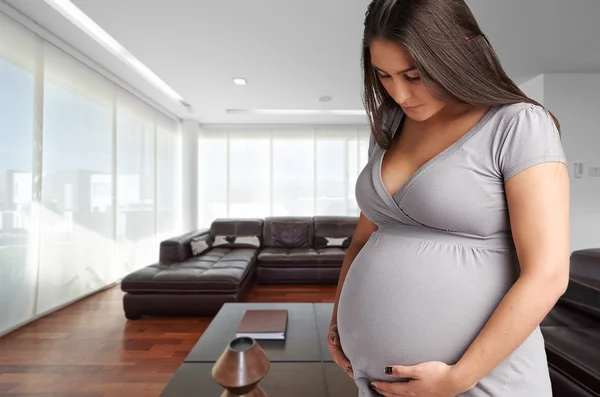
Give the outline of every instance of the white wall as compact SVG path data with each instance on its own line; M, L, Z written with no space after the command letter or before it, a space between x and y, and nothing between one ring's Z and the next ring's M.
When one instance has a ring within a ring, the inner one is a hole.
M521 90L529 97L535 100L544 106L544 75L539 75L520 85Z
M600 177L590 177L590 167L600 167L600 74L545 74L542 81L544 105L556 116L561 124L563 143L571 172L571 250L600 247ZM584 162L583 178L573 178L574 162ZM533 89L539 93L539 80L538 87Z

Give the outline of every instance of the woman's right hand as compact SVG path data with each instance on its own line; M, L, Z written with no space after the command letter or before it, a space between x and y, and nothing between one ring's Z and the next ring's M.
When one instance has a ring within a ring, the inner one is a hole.
M342 349L337 329L337 325L332 325L329 330L328 335L328 346L333 359L336 364L340 366L345 373L352 379L354 380L354 375L352 367L350 362L344 353Z

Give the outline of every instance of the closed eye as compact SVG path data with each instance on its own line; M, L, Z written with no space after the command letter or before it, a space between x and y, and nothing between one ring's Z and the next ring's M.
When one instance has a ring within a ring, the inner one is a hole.
M404 74L405 79L410 82L416 82L420 80L420 77L417 73L415 76L409 76L408 74ZM382 74L378 72L376 72L377 76L381 79L387 79L391 78L391 76L386 74Z

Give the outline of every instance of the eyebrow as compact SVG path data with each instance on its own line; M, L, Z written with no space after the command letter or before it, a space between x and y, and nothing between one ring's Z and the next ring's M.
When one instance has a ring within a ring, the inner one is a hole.
M398 75L415 70L416 69L418 69L415 67L411 67L397 72ZM388 74L374 65L372 65L374 69L375 69L382 73L386 74Z

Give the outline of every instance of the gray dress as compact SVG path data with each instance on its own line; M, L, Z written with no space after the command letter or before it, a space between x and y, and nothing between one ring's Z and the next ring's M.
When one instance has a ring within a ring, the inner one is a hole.
M465 135L419 169L393 197L385 189L381 177L381 163L385 152L371 139L368 162L356 182L356 198L362 212L379 227L356 257L348 272L338 303L338 326L342 347L351 362L360 397L378 395L368 387L371 380L393 380L383 372L387 365L411 365L427 361L457 362L477 335L518 276L519 266L512 238L504 186L504 182L524 169L543 162L566 162L559 134L548 114L538 106L521 103L494 107ZM548 397L552 395L543 338L538 327L519 348L469 391L460 395L466 397ZM399 110L388 116L387 128L396 131L404 114Z

